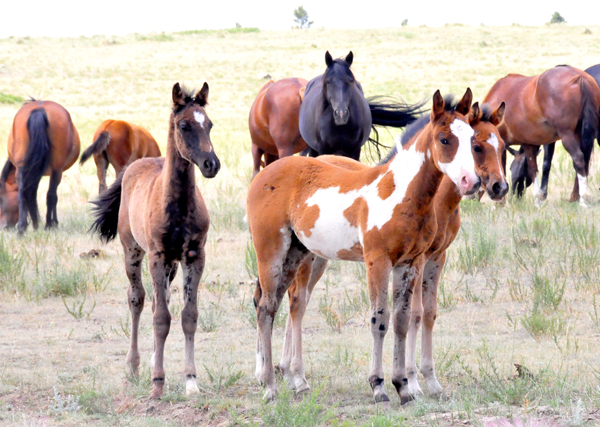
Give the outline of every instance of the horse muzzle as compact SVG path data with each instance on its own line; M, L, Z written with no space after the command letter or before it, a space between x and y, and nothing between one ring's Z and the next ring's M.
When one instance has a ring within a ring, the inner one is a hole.
M205 178L212 178L216 176L220 169L220 162L218 158L214 152L204 153L196 163L200 170L202 174Z
M466 171L463 168L461 171L459 183L458 185L460 193L464 196L467 195L471 195L477 192L481 184L481 180L475 173Z
M334 112L334 121L337 126L343 125L347 124L347 123L349 119L349 110L347 109L336 109Z
M499 201L508 193L509 187L506 181L496 181L487 185L486 189L489 196L492 200Z

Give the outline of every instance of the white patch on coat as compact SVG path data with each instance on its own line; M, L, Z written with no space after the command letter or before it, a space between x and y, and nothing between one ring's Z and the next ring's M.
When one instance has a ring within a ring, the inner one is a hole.
M373 182L358 189L340 194L340 186L319 189L305 201L308 206L318 205L319 209L319 215L308 238L303 231L296 232L300 240L309 250L329 259L339 259L337 253L342 250L351 250L356 243L363 244L363 234L375 228L381 229L392 218L395 207L403 202L408 187L421 168L425 160L425 153L416 150L416 143L407 150L401 149L391 162L387 171L376 178ZM360 197L367 203L368 213L366 230L361 230L351 224L343 214ZM391 172L395 187L391 195L385 199L380 199L378 185L383 178Z
M579 174L577 174L578 181L579 185L580 193L581 198L588 197L590 196L590 191L588 185L588 181L587 177L585 177Z
M205 129L204 128L205 116L204 114L197 111L194 111L193 114L196 121L200 124L201 128Z
M542 192L539 180L540 179L536 176L534 183L533 194L535 198L540 199L543 197L543 192Z
M191 395L199 393L199 389L195 378L187 378L186 381L186 395Z
M463 169L468 174L470 174L473 182L477 180L474 168L474 161L471 150L471 138L474 134L474 132L470 125L463 121L458 119L455 119L450 126L452 133L458 138L459 142L457 151L451 162L447 163L439 163L440 170L445 174L459 187Z

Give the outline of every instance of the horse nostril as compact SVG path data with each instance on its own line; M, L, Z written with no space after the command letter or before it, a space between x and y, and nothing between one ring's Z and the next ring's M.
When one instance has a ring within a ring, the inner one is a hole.
M206 169L210 170L212 165L212 160L207 160L209 159L205 160L204 165L205 169Z
M495 194L499 194L501 190L501 187L500 183L497 182L493 184L492 188L492 192Z

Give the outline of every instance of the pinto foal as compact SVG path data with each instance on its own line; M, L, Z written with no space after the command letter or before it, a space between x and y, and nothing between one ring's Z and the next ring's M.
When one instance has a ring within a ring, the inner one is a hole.
M194 164L198 166L205 178L213 178L220 170L220 163L214 152L210 136L212 124L205 111L209 90L206 82L196 95L181 89L178 83L173 88L173 107L170 119L166 158L142 158L131 164L115 182L93 202L95 220L91 228L105 242L115 239L118 230L125 255L125 268L129 279L128 302L132 317L131 341L127 359L133 373L137 375L140 362L138 347L138 329L145 298L141 267L144 254L148 254L154 293L152 306L154 331L154 353L151 359L153 387L150 398L159 398L162 394L165 376L163 364L165 342L170 329L171 317L169 312L170 286L181 262L184 278L184 306L181 316L185 340L185 360L186 394L198 393L194 355L194 337L197 326L197 289L205 264L204 248L209 227L208 211L196 183Z
M390 402L385 392L382 359L383 342L389 323L387 300L389 275L393 271L393 323L395 339L392 381L403 404L412 399L408 386L405 362L406 337L410 318L412 293L425 263L424 253L433 241L437 227L433 199L445 173L463 194L473 194L481 183L475 173L471 145L474 132L464 118L472 103L472 94L469 88L456 108L448 111L439 90L434 94L430 123L426 125L416 142L407 151L399 147L399 154L385 164L356 171L340 168L316 159L288 156L260 172L250 184L247 204L248 220L258 259L259 281L255 294L258 330L256 377L265 388L265 398L272 399L275 395L271 340L273 320L283 297L297 273L302 276L299 280L309 280L310 268L298 269L304 262L316 256L323 258L366 262L372 315L371 328L374 341L369 379L376 402Z

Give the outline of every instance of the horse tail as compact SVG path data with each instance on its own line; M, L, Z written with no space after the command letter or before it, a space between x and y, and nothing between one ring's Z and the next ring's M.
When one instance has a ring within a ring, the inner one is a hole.
M21 177L19 190L22 195L27 210L35 227L36 227L39 219L39 214L37 202L37 192L40 181L50 163L50 153L52 145L48 133L49 121L46 112L43 108L38 108L31 111L26 124L29 137L29 142L25 156L23 161L23 165L20 169Z
M14 164L12 163L10 159L7 159L7 160L4 166L0 175L0 188L5 187L7 180L11 173L15 168Z
M84 164L92 155L101 153L105 151L111 141L111 134L107 131L103 131L96 139L83 153L80 159L80 164Z
M96 199L90 202L93 206L92 211L93 223L88 231L93 234L98 234L101 241L107 243L116 237L118 229L118 218L121 201L122 185L122 181L125 170L125 168L118 176L114 183L105 191L100 194Z
M402 128L407 126L415 121L424 114L423 106L427 103L427 99L414 104L408 104L402 101L398 101L380 96L375 96L367 99L372 118L372 129L375 136L374 138L369 137L369 141L376 151L381 160L380 147L388 148L379 142L379 133L375 126Z
M594 89L588 81L582 77L580 83L582 98L582 108L580 118L581 140L581 149L584 155L585 164L587 170L590 161L595 139L599 138L598 142L600 146L600 105L597 104L594 99Z

